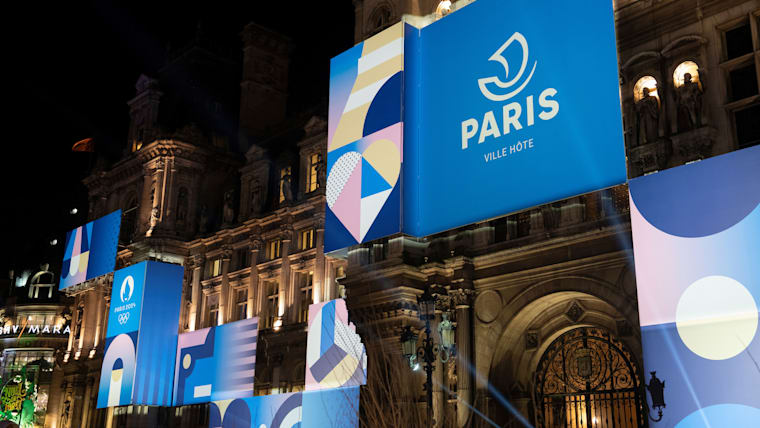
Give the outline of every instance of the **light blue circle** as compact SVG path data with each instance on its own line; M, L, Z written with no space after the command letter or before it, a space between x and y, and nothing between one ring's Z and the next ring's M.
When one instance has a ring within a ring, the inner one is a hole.
M692 413L677 424L675 428L717 428L721 427L744 428L755 428L760 427L760 409L748 406L737 404L720 404L703 408Z

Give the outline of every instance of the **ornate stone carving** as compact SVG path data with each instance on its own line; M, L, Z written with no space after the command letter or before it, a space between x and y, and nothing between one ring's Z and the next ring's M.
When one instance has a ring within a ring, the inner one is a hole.
M711 156L712 152L712 148L717 138L717 130L711 127L704 126L700 128L677 134L672 137L673 146L679 156L686 162L707 158Z
M571 321L576 322L583 316L584 310L578 303L574 301L567 310L565 314Z
M537 332L533 331L530 331L525 333L525 345L526 349L535 349L538 347L539 343L539 337Z
M475 294L474 290L468 289L464 289L460 288L449 291L449 295L452 300L452 305L457 308L464 307L470 307L472 303L472 299Z
M644 173L652 172L658 170L664 169L668 164L672 151L671 141L666 139L659 139L661 140L629 149L629 160L634 168Z
M233 252L232 248L228 245L224 245L221 250L221 256L223 260L230 260L231 257Z
M281 224L281 232L280 237L282 241L291 241L293 237L293 233L294 231L293 226L291 223L287 222Z
M192 265L194 268L198 267L198 268L202 267L205 262L205 258L206 259L204 254L193 254L191 257Z

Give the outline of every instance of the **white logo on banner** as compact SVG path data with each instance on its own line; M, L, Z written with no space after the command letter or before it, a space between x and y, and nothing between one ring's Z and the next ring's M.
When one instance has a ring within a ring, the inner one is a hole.
M530 73L520 86L505 94L494 94L488 87L489 83L499 88L505 90L510 88L517 84L522 77L526 69L528 63L529 51L526 38L520 32L516 32L487 60L498 62L503 66L505 74L505 78L509 80L510 68L507 60L503 55L504 51L514 42L519 43L522 49L522 60L520 68L516 75L511 80L503 81L497 76L493 76L479 79L478 83L481 93L488 99L494 101L505 101L520 92L530 81L537 65L535 60Z
M121 288L120 297L122 302L126 302L130 300L132 296L133 292L134 284L134 280L132 276L128 275L122 283Z
M125 312L118 315L118 321L121 325L125 325L129 318L129 312Z
M490 139L495 140L514 132L534 126L537 120L546 121L553 119L559 111L559 102L554 98L558 92L555 88L546 88L537 95L532 93L520 99L511 99L521 92L531 80L537 67L535 60L526 78L525 76L528 67L529 51L527 40L523 34L515 32L487 59L501 64L504 70L504 82L499 75L478 79L478 85L481 93L486 99L498 102L511 101L486 112L480 117L474 117L461 121L461 150L469 149L472 140L480 144ZM522 136L509 144L483 154L485 163L534 148L533 138ZM503 54L512 43L517 43L522 49L522 58L520 67L514 76L511 76L509 63Z

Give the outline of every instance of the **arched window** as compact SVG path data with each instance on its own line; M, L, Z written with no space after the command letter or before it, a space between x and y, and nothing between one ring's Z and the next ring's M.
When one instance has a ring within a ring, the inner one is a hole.
M684 61L675 68L673 75L673 81L676 89L682 87L687 80L697 84L701 90L702 86L699 74L699 67L694 61Z
M658 88L658 84L656 79L652 76L643 76L638 80L634 86L633 94L634 96L634 102L638 102L644 98L645 98L645 93L656 98L659 102L660 100L657 88Z
M368 28L370 29L370 34L375 34L381 31L387 27L391 24L393 14L390 8L386 5L379 6L371 13L368 24Z

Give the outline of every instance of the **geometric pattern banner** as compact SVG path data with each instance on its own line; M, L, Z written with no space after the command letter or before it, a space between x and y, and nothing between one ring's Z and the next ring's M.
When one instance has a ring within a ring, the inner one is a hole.
M309 391L216 401L210 403L209 428L335 428L357 428L359 412L359 386L315 391Z
M178 340L174 387L173 405L178 406L220 400L249 397L254 396L254 382L258 328L258 318L254 317L218 326L181 334Z
M760 423L760 334L758 327L760 300L760 146L749 148L631 180L629 184L635 265L645 369L665 381L665 407L662 420L654 427L758 427Z
M102 275L112 272L114 268L121 220L121 210L117 210L105 216L90 222L71 231L67 232L59 289L63 289Z
M172 390L174 376L183 274L182 266L151 261L146 261L115 271L109 311L104 353L98 395L97 408L127 405L142 405L171 406Z
M327 302L309 305L309 320L306 361L305 387L306 391L351 386L366 385L367 356L364 346L354 324L349 322L346 304L343 298Z
M328 141L326 199L326 252L396 233L401 232L400 205L400 178L403 148L402 106L404 55L403 23L398 23L332 59L330 71L330 100L328 122Z

